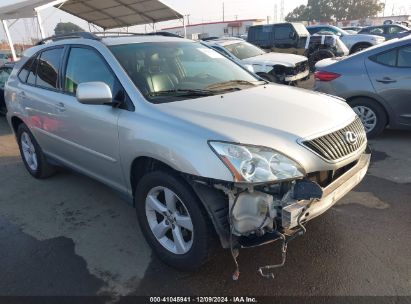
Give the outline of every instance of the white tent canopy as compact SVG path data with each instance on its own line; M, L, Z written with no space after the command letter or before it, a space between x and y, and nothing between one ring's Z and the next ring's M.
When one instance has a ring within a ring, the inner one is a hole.
M53 1L47 0L3 0L0 4L0 19L5 20L25 18L31 18L36 15L34 13L36 8L45 4L52 2Z
M37 17L41 34L44 39L45 36L39 11L48 7L53 6L103 28L104 30L108 29L132 26L159 22L184 18L184 16L159 0L53 0L1 0L0 7L0 20L2 21L4 29L12 51L13 58L17 60L9 30L7 20L14 19Z
M96 25L104 29L108 29L132 26L137 25L153 23L164 21L180 19L184 16L167 5L158 0L69 0L60 7L60 9Z

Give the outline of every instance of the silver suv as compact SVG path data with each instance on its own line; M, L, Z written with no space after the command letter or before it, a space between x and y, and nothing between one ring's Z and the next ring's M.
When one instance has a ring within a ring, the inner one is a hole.
M94 178L126 195L135 207L141 228L149 244L163 261L177 268L189 270L201 266L210 255L214 237L218 237L223 247L230 248L234 258L238 255L238 248L254 246L280 239L284 249L289 239L305 231L304 223L323 213L360 182L366 173L370 159L364 130L357 116L344 101L327 95L261 81L241 66L200 43L180 38L153 36L100 37L85 33L75 37L58 37L28 50L16 65L6 85L7 118L16 136L24 164L34 178L45 178L54 173L57 165L68 167ZM268 267L260 272L267 276Z

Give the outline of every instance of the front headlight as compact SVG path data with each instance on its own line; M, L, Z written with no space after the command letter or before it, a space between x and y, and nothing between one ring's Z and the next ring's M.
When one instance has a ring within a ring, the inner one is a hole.
M231 143L214 141L209 142L212 149L233 174L235 182L246 182L257 183L302 178L305 174L304 170L298 163L279 152L270 148L257 146L243 145Z

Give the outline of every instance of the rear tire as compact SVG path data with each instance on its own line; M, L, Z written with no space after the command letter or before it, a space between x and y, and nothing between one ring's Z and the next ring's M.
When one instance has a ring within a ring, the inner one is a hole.
M381 133L385 128L388 122L386 113L384 108L376 101L372 99L366 98L357 98L350 102L350 105L360 118L363 124L367 134L368 139L374 138L381 134Z
M41 148L27 126L23 122L18 126L17 133L17 139L22 160L28 172L34 177L38 179L46 178L54 174L56 170L54 166L50 165L47 161L45 156Z
M211 224L198 198L193 191L183 180L171 173L162 171L157 171L149 173L142 177L136 188L135 197L135 203L138 220L144 236L156 255L165 263L175 268L187 271L192 271L202 266L209 258L213 244L213 233Z

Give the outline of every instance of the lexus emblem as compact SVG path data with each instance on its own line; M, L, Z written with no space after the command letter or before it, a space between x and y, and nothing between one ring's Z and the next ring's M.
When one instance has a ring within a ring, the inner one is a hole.
M351 131L347 131L346 133L345 131L345 139L348 144L352 145L356 144L358 139L356 134L355 133Z

